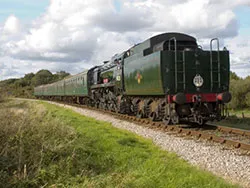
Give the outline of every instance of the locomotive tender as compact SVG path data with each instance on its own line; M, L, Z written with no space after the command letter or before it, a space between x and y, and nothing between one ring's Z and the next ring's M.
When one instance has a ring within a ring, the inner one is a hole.
M229 92L229 51L219 49L219 40L216 38L211 40L210 45L210 50L206 51L197 45L196 39L188 35L179 33L165 33L153 37L123 52L112 57L110 61L106 61L103 65L97 66L81 73L51 84L36 87L34 93L36 97L51 99L56 99L94 106L98 108L110 110L119 113L134 115L141 118L149 118L153 121L163 121L167 124L178 124L181 120L195 122L201 125L207 121L220 120L225 117L225 104L231 100L231 95ZM214 41L217 46L217 50L213 50Z

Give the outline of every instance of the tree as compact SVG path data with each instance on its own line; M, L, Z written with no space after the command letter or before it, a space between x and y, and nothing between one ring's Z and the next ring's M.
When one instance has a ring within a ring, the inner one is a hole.
M32 77L31 83L33 86L37 86L50 83L52 80L53 82L53 75L50 71L46 70L40 70L40 72L39 70L33 78Z
M32 73L24 74L26 75L22 78L18 79L10 79L2 81L0 81L0 95L8 95L20 97L26 97L31 98L33 97L33 93L34 87L38 86L39 85L55 82L64 78L70 74L64 71L60 71L53 75L50 71L46 70L41 70L36 73L37 74Z
M240 80L241 78L234 72L230 71L230 80Z
M54 73L54 77L53 81L57 81L61 80L66 77L70 75L70 74L64 71L59 71L58 73L57 71L55 75Z

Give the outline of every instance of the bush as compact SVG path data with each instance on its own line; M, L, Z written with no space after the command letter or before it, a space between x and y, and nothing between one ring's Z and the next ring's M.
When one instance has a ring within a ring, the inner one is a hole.
M249 107L250 103L250 77L245 78L247 79L231 80L230 85L230 91L232 94L232 100L229 104L229 107L233 109L240 109L244 108Z
M0 103L4 102L6 99L6 97L2 95L0 95Z
M42 114L38 116L33 112L26 109L24 104L20 104L19 106L6 109L7 108L0 108L0 125L1 129L0 134L0 183L1 181L0 187L36 187L45 184L48 179L44 174L44 171L51 176L52 172L45 170L51 164L58 163L62 160L64 160L64 156L72 156L73 150L71 146L77 137L76 131L72 128L64 125L57 119L48 121L44 119ZM58 171L62 171L66 167L61 165Z

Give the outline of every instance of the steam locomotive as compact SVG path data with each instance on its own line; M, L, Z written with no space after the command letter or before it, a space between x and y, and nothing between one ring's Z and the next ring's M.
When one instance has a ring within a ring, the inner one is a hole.
M229 77L230 71L229 56L229 52L226 48L219 50L219 41L216 37L210 41L210 50L203 50L194 37L180 33L163 33L134 46L127 50L119 54L114 55L110 60L81 73L51 84L39 86L35 88L34 95L39 98L54 99L88 105L124 114L134 115L140 118L149 118L153 121L163 121L167 124L178 124L182 121L194 122L202 125L207 121L220 120L225 117L225 104L231 101L231 95L229 92ZM216 46L215 50L212 49Z

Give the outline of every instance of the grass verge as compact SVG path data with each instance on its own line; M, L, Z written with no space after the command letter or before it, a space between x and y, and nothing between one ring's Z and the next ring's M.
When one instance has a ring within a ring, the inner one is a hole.
M70 110L45 103L28 102L18 101L10 101L0 105L0 124L1 128L0 135L0 187L143 187L196 188L204 187L202 188L236 187L215 176L210 173L203 171L191 166L186 162L175 155L161 150L150 141L129 132L120 130L113 127L108 123L94 120L94 119L82 116Z
M247 109L243 109L239 110L230 110L229 112L230 116L226 118L226 119L219 122L212 122L213 124L217 124L217 125L229 127L241 129L250 130L250 111Z

